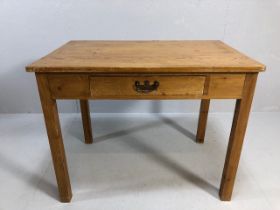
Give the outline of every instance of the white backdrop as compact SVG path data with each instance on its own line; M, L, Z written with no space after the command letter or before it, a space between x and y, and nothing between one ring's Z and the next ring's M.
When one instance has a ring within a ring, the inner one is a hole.
M280 111L280 86L279 82L280 74L280 0L274 0L143 0L47 0L0 0L0 113L12 113L41 112L35 79L33 74L25 72L24 66L41 57L69 40L78 39L139 40L176 39L218 39L224 41L232 46L267 65L267 72L260 74L253 106L253 111ZM92 112L193 112L198 110L198 101L91 101ZM234 101L214 101L210 111L232 111ZM73 101L59 102L59 108L61 112L78 112L77 102Z

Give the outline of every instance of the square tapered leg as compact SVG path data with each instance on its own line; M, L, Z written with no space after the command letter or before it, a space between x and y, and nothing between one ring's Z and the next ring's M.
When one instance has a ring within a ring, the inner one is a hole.
M91 124L90 111L89 104L88 100L80 100L80 105L82 120L83 124L84 136L86 145L87 144L91 144L93 142L92 131Z
M199 143L204 143L205 134L206 130L208 114L210 102L210 99L202 99L201 102L200 106L200 110L198 124L197 132L196 137L196 142Z
M247 125L250 110L254 92L256 82L257 78L257 73L252 74L247 74L244 85L243 90L243 94L241 99L237 99L235 109L233 122L229 140L226 158L223 171L219 194L221 200L226 201L231 200L231 197L237 170L240 158L242 147Z
M40 96L42 108L44 116L49 142L55 173L61 202L70 202L72 197L71 185L69 177L67 164L64 147L61 131L58 113L57 107L56 100L52 98L48 86L47 75L38 73L36 73L36 77Z

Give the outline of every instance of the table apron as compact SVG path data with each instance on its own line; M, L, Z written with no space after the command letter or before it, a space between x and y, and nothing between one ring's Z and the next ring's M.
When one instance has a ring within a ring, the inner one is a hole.
M129 99L151 99L155 100L174 99L238 99L242 98L244 82L245 81L246 73L229 73L223 74L219 73L201 74L184 74L179 75L173 74L169 75L157 74L140 74L134 75L124 74L113 75L78 73L44 73L48 80L50 93L53 99L116 99L124 100ZM135 84L136 80L140 84L141 88L144 88L143 93L136 88ZM157 82L158 87L154 86L155 82Z

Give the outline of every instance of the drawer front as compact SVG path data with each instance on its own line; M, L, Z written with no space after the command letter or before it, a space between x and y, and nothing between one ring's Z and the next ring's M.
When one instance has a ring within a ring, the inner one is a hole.
M90 91L91 97L98 99L138 99L160 99L193 98L201 98L204 90L205 76L105 76L91 76L90 79Z

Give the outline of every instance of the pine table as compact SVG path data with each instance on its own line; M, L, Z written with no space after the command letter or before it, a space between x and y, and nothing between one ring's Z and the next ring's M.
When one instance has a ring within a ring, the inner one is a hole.
M197 143L203 143L205 134L208 111L211 99L236 99L236 103L233 120L219 193L221 201L230 201L232 193L252 101L258 73L265 70L265 66L239 52L220 41L71 41L51 53L26 67L27 72L35 72L47 131L60 198L61 202L70 202L72 197L71 188L56 102L57 99L79 99L80 103L84 130L85 142L89 144L93 142L90 114L88 100L117 99L151 99L155 100L172 99L201 99L199 120L196 138Z

